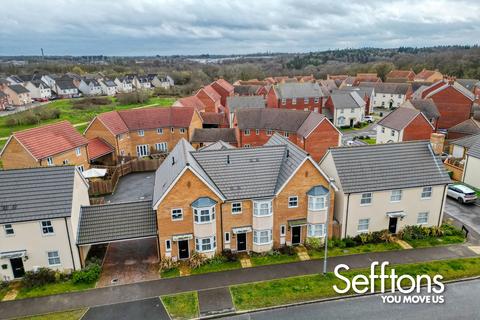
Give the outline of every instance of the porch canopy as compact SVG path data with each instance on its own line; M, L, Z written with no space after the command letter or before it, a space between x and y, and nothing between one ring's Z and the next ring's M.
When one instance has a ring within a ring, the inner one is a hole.
M396 211L394 212L387 212L386 215L390 218L402 218L406 216L407 215L403 212L405 211Z
M152 200L145 201L139 201L110 204L87 206L81 207L77 244L80 245L88 245L136 239L140 238L157 237L156 211L152 209Z
M21 258L26 256L26 250L19 250L15 251L12 251L0 252L0 259L6 259Z

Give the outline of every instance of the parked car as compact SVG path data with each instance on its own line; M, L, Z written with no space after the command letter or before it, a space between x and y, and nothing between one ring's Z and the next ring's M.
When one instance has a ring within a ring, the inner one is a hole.
M373 123L375 121L373 116L367 115L368 116L364 116L363 121L369 123Z
M475 191L468 187L464 185L458 184L452 184L454 185L449 185L447 192L447 196L448 196L457 200L458 202L463 203L472 203L476 201L477 197Z
M16 108L13 106L9 105L5 107L5 111L14 111Z

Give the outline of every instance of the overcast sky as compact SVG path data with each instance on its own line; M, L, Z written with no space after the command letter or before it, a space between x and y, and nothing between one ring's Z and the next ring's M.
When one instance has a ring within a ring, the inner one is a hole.
M301 52L340 48L418 46L452 44L479 44L480 26L480 1L404 0L399 1L365 0L354 1L336 0L326 1L304 0L239 0L213 1L175 0L0 0L1 11L0 24L0 55L23 55L40 54L40 48L44 48L46 55L88 55L92 54L117 55L225 54L233 54L263 52Z

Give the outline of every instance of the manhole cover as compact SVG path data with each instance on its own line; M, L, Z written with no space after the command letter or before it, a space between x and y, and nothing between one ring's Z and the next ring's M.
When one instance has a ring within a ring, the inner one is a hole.
M115 278L111 280L111 284L115 284L118 283L119 279L117 278Z

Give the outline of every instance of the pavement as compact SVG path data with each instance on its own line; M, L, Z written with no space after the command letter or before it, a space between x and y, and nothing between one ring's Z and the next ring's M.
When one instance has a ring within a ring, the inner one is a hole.
M354 140L352 139L356 136L368 136L374 138L376 137L376 128L377 124L376 123L372 123L367 126L361 129L342 132L343 136L342 137L342 143L343 145L347 145L347 141L354 141L352 145L362 145L366 144L366 143L359 140Z
M129 302L189 291L196 291L227 287L233 285L311 274L318 274L323 269L323 259L256 267L167 279L162 279L108 287L48 296L4 302L0 302L0 318L3 319L90 307ZM469 249L467 244L456 245L397 251L379 252L355 255L333 257L329 258L328 271L332 271L337 264L346 264L351 268L369 268L372 261L388 261L392 264L400 264L469 257L476 257L476 253Z
M216 314L219 314L231 312L235 310L232 300L230 292L228 287L221 287L223 288L218 288L200 291L198 291L199 309L201 317L208 316L212 316Z
M480 280L472 280L447 284L443 295L446 303L441 304L384 304L379 294L352 298L348 298L281 308L264 311L243 314L238 316L228 317L228 319L241 320L249 319L253 320L274 319L278 320L329 319L383 320L387 319L397 320L435 319L439 320L454 319L458 320L465 319L479 319L480 309L480 305L478 302L478 293L480 289ZM420 295L430 295L423 290Z
M106 320L110 319L115 320L129 320L133 319L152 320L170 320L170 318L162 303L158 297L154 298L148 299L125 303L90 308L81 319L84 320Z
M470 231L474 231L476 234L480 235L480 205L476 204L461 204L456 201L452 199L447 197L447 199L444 211L447 215L459 221L467 227Z
M105 196L105 203L111 203L128 202L148 199L152 199L153 195L155 175L155 171L151 172L131 173L120 178L115 191L111 195Z

